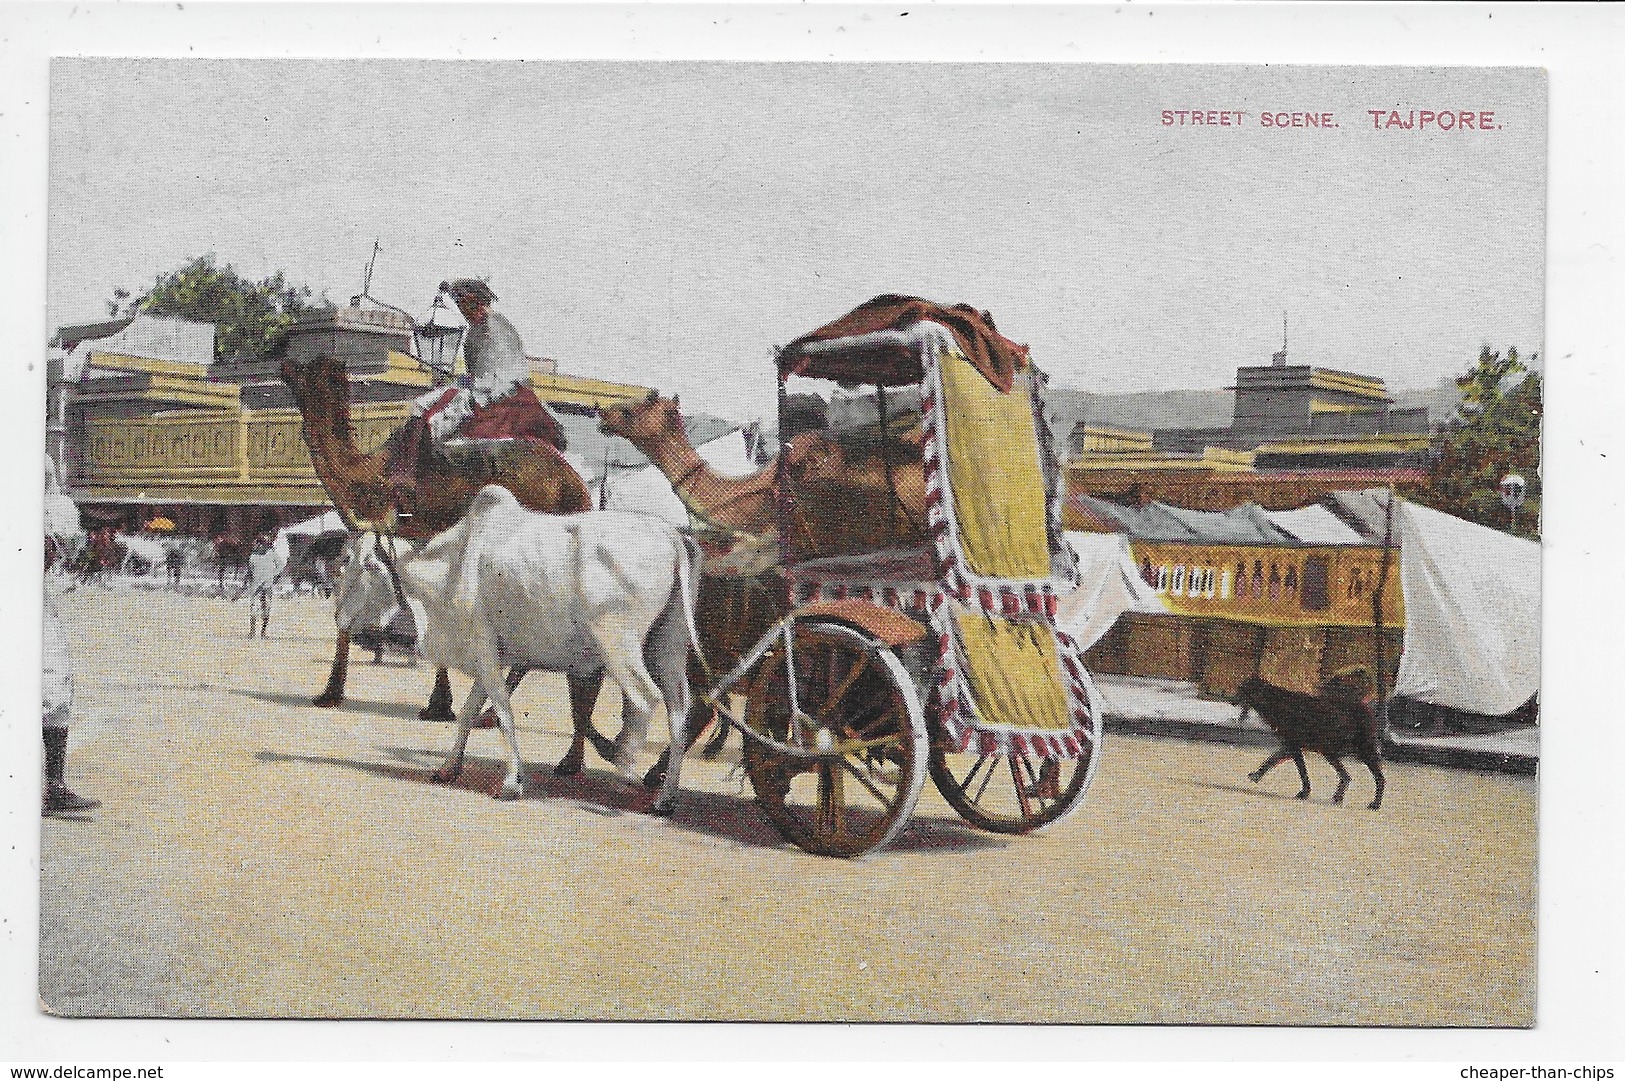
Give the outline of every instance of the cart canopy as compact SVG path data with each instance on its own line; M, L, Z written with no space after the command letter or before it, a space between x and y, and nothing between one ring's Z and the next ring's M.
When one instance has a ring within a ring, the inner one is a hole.
M948 308L920 298L888 294L876 297L838 319L794 341L779 354L780 377L791 374L849 384L901 385L921 382L924 376L921 350L905 331L919 323L935 323L945 328L954 338L957 348L992 385L1005 394L1012 389L1015 374L1028 366L1028 347L1012 342L997 332L991 314L961 303Z
M1033 752L1053 759L1092 754L1096 719L1078 649L1055 625L1060 593L1076 587L1077 562L1065 544L1060 525L1062 480L1043 406L1041 374L1028 362L1026 349L997 336L980 312L974 326L938 321L944 310L910 298L882 297L783 351L784 372L853 383L919 384L920 453L927 538L934 567L928 572L906 554L889 551L796 561L787 566L800 601L863 599L911 611L930 624L937 638L937 714L950 747L982 754ZM965 344L967 332L982 358L979 364Z

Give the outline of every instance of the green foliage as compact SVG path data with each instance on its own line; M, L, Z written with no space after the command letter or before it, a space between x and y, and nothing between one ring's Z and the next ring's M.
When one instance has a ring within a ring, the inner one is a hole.
M239 355L262 355L268 354L299 312L324 305L311 303L311 288L289 284L281 270L257 282L241 277L230 264L218 266L213 253L190 259L179 268L156 277L152 288L132 299L128 290L116 289L108 306L110 316L128 315L140 312L215 324L215 353L218 358Z
M1439 509L1474 522L1511 532L1511 514L1499 499L1498 482L1509 473L1522 474L1528 485L1525 501L1517 513L1517 534L1532 537L1539 536L1541 499L1540 466L1540 437L1543 389L1540 374L1529 370L1512 347L1503 356L1485 345L1474 368L1456 380L1463 396L1455 414L1443 429L1432 474L1433 504Z

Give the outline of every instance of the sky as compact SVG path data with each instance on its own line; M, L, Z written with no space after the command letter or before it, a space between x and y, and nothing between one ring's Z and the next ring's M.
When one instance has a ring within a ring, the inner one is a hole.
M341 304L358 291L375 239L381 246L370 293L413 312L425 311L441 278L486 276L531 353L556 358L565 372L654 386L696 408L741 420L772 411L771 350L887 291L978 306L1064 386L1107 392L1229 385L1237 365L1269 362L1288 316L1290 360L1378 375L1400 388L1425 386L1470 367L1481 345L1541 349L1546 122L1544 74L1532 69L1046 65L64 59L51 65L48 314L52 326L99 319L115 286L139 290L189 257L211 252L253 279L281 270ZM1491 132L1375 126L1368 109L1495 112ZM1337 128L1263 128L1261 113L1331 113ZM1239 125L1164 124L1163 110L1240 112Z

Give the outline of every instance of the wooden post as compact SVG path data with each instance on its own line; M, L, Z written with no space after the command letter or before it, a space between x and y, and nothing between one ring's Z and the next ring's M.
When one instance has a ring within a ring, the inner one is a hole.
M1387 682L1383 614L1384 596L1392 559L1392 537L1394 502L1395 496L1391 483L1387 490L1383 546L1377 586L1373 593L1373 621L1374 625L1376 666L1375 679L1378 717L1384 742L1389 739L1389 703Z
M785 426L787 414L787 376L779 357L780 350L775 349L776 399L779 449L772 467L774 471L774 499L778 531L780 562L786 599L785 611L791 611L799 605L798 587L794 570L794 555L792 551L791 505L796 496L788 490L785 462L787 455L787 439L785 435Z
M877 406L877 414L879 429L878 443L888 494L887 536L886 543L891 544L896 539L899 498L896 490L893 466L887 444L889 422L886 397L886 387L876 382Z

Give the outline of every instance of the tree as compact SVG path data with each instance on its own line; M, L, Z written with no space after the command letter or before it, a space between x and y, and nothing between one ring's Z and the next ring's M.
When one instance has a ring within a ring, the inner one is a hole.
M1442 431L1432 472L1433 503L1438 509L1487 526L1511 532L1511 514L1499 499L1498 482L1509 473L1522 474L1528 485L1525 500L1517 515L1517 534L1534 537L1539 535L1541 493L1540 472L1540 437L1543 389L1540 374L1527 368L1513 347L1503 355L1484 346L1475 367L1456 380L1463 398Z
M257 282L242 278L230 264L218 266L213 253L189 259L179 269L157 276L151 289L132 299L129 290L117 288L108 304L109 314L116 317L141 312L215 324L215 353L217 358L245 354L258 356L267 354L300 312L326 303L312 303L312 289L288 283L282 270Z

